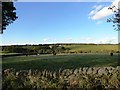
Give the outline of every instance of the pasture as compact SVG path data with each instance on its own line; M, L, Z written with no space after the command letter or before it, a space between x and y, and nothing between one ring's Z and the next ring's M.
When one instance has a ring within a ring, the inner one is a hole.
M41 71L45 69L52 71L56 71L60 69L60 68L63 69L74 69L82 67L97 67L112 66L114 66L112 67L117 66L118 62L118 55L117 53L112 56L109 55L109 53L83 53L79 54L59 54L55 56L51 55L52 54L44 55L40 55L34 56L36 55L26 56L20 56L8 57L4 57L2 61L2 67L3 69L12 68L16 70L27 70L31 69L33 70L37 69Z
M83 52L94 53L99 53L97 52L102 53L108 53L112 51L115 52L119 51L118 46L119 45L113 45L115 44L111 45L110 44L106 44L102 45L104 44L99 45L95 44L92 45L88 44L83 45L81 44L75 44L71 45L64 45L65 48L69 48L70 50L70 52L74 52L79 53Z

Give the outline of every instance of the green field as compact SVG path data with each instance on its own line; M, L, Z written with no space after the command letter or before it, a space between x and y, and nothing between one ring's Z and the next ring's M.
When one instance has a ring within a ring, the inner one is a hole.
M3 69L12 68L16 69L17 70L21 70L36 69L43 70L45 69L50 70L54 70L56 71L60 69L60 68L63 69L73 69L83 67L95 67L112 66L117 66L118 62L118 54L114 54L113 56L110 56L109 53L103 53L99 54L87 53L84 53L80 54L67 54L52 56L54 55L46 55L30 56L21 56L7 57L3 58L2 63Z
M57 55L49 54L45 54L25 56L26 55L18 56L11 56L14 54L18 54L16 53L6 53L6 52L2 55L4 55L1 65L2 63L3 76L2 85L4 89L4 90L8 90L10 88L14 88L12 89L17 90L17 88L35 88L35 86L38 90L41 88L63 88L59 90L61 90L65 88L65 87L69 88L73 88L69 90L71 90L74 88L81 88L90 89L97 88L93 90L98 90L100 86L102 88L99 90L106 90L106 88L115 88L115 90L120 86L120 75L118 66L119 64L118 58L119 60L118 53L119 55L118 45L62 45L67 49L63 52L57 53ZM112 56L110 56L110 52L112 52L115 54ZM8 57L6 56L5 55L8 55ZM108 67L111 66L113 67ZM107 67L108 69L105 68Z
M70 52L77 52L78 53L82 51L83 52L90 52L94 53L99 52L105 52L103 53L108 52L114 51L113 52L119 51L118 46L119 45L106 45L108 44L104 45L96 45L98 44L93 45L89 45L85 44L87 45L81 45L83 44L79 45L81 44L76 45L72 44L74 45L64 45L65 48L69 48L70 50Z

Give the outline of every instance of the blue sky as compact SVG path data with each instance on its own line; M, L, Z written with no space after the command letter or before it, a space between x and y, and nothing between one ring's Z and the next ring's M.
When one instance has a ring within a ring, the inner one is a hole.
M105 7L111 5L111 3L110 2L105 3L105 2L100 3L96 2L70 2L60 2L44 2L46 3L40 2L36 2L32 3L28 2L16 2L15 5L18 18L15 22L8 26L3 35L2 36L2 43L0 43L4 45L13 44L32 44L51 43L117 43L118 36L118 32L114 30L113 26L112 28L112 23L108 23L106 22L108 17L97 17L100 15L97 15L99 11L103 9Z

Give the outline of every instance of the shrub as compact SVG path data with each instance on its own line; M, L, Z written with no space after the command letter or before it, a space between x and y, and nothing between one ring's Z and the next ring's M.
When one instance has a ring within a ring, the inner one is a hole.
M116 53L120 53L120 51L116 51Z

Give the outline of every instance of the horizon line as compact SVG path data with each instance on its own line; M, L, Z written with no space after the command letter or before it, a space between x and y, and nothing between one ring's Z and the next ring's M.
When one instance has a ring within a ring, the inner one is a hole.
M28 43L30 44L27 43L25 44L6 44L0 45L1 46L5 46L18 45L41 45L39 44L43 45L48 44L48 45L53 44L107 44L105 45L110 44L120 44L120 43Z

